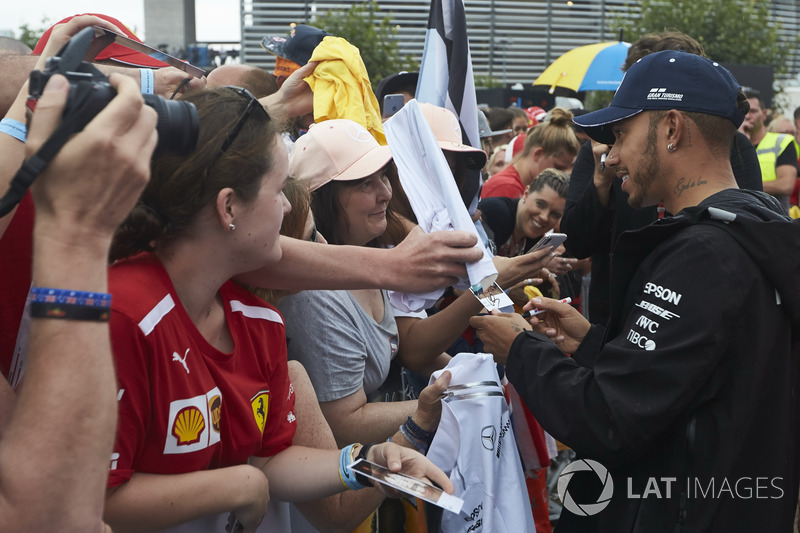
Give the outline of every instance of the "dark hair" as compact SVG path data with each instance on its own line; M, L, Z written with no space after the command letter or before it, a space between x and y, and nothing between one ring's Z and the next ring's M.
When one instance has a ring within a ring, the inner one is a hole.
M250 102L242 95L227 87L188 93L183 99L193 103L197 108L200 126L197 147L189 156L165 155L154 160L151 166L151 178L133 210L116 232L109 259L114 260L130 256L141 251L153 251L160 240L173 238L187 228L204 206L215 200L218 192L224 188L231 188L242 201L251 201L259 192L263 175L272 169L274 162L272 156L274 145L278 138L275 126L267 114L255 109L248 115L234 141L224 153L221 149L233 127L239 120Z
M751 99L755 99L759 102L759 106L763 109L765 108L764 102L761 96L761 92L757 89L749 87L741 87L740 92L744 94L745 100ZM748 102L748 112L750 107Z
M283 187L283 192L291 206L291 210L283 219L280 231L281 235L297 239L304 239L304 233L310 207L311 203L311 192L305 184L295 178L289 177Z
M678 111L693 122L694 122L712 154L718 157L728 156L737 128L731 120L719 116L696 112ZM650 142L655 142L657 124L668 112L668 110L650 110L648 135L650 135ZM737 105L741 103L740 99L737 99ZM748 100L744 99L744 103L746 106ZM743 94L740 89L739 95Z
M323 235L329 244L345 244L343 235L349 225L349 221L339 200L339 193L342 189L356 187L364 181L366 177L358 180L348 181L331 181L312 192L311 207L318 231ZM398 244L406 234L403 223L394 210L391 201L387 205L386 213L387 227L385 232L365 245L371 247L381 247ZM387 175L389 165L381 169Z
M750 111L750 105L748 99L749 98L741 88L740 88L737 94L737 100L736 104L738 109L745 115ZM797 110L795 112L797 115Z
M512 163L529 155L536 147L542 147L544 154L553 155L563 152L576 156L580 147L579 142L572 127L572 120L573 116L571 112L561 107L555 107L550 111L548 120L539 124L528 131L522 151L513 158Z
M641 58L655 52L667 50L674 50L683 51L705 57L705 53L702 46L698 41L686 34L673 29L669 29L661 32L645 34L634 42L629 49L622 70L626 71Z
M386 168L386 174L389 178L392 189L392 197L389 203L393 212L400 217L404 218L414 224L418 224L416 216L400 181L396 165L393 163ZM399 244L400 240L405 236L405 231L400 239L395 244Z
M528 187L528 192L534 192L542 190L546 186L552 189L562 198L566 198L569 185L569 176L563 171L552 168L548 168L540 172Z
M497 107L493 107L485 112L486 117L490 125L492 131L500 131L506 129L510 129L512 125L514 117L514 113L506 108Z
M519 118L523 118L527 121L530 119L523 109L516 106L511 106L506 109L513 114L512 124L514 119Z

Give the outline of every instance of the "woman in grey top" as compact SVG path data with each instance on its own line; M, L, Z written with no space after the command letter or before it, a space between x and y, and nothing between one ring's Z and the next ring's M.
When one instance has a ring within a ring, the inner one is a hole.
M423 430L434 431L439 419L439 402L419 406L417 401L369 403L367 397L381 386L388 375L390 363L398 350L397 326L385 291L368 289L343 291L306 291L281 299L279 307L285 318L290 358L299 360L305 367L314 385L321 408L338 442L369 442L404 438L395 432L410 416ZM295 144L290 160L289 175L307 184L313 192L312 209L318 229L330 244L369 246L380 246L401 240L404 230L401 221L388 207L393 192L385 171L391 160L389 148L378 144L363 127L349 120L329 120L315 126ZM443 381L435 386L444 390L450 374L446 372Z

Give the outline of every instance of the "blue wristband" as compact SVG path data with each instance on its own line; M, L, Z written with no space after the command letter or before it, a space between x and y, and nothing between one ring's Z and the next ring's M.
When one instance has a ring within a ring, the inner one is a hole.
M154 73L152 69L146 68L140 68L141 84L141 94L148 95L154 93Z
M368 486L359 482L356 477L356 473L348 468L346 467L353 462L352 453L353 447L357 444L351 444L341 450L339 461L339 472L340 478L345 487L351 490L359 490L367 487Z
M24 143L26 142L27 130L26 126L21 122L13 119L3 118L0 122L0 132L4 133L13 137Z
M429 443L424 442L419 440L412 435L408 430L405 424L400 426L399 427L399 431L403 436L420 454L425 455L427 454L429 447Z
M32 287L30 290L30 301L38 303L49 303L89 307L108 308L111 306L111 294L96 292L76 291L70 290L39 287Z
M418 440L429 444L433 439L435 435L435 431L429 431L423 430L420 426L416 424L410 415L404 425L408 431L412 435Z
M31 318L43 318L108 322L110 318L111 295L107 293L79 291L38 287L32 287L29 294Z

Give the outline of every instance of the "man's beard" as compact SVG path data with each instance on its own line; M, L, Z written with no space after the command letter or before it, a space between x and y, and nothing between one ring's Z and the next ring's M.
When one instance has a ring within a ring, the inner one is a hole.
M635 170L635 173L631 173L629 168L628 180L633 180L633 194L629 194L628 202L633 208L640 209L651 204L644 204L647 201L646 196L657 177L660 172L660 162L656 147L656 141L657 135L656 128L656 124L651 122L648 133L647 145L643 153L640 162ZM636 178L632 178L635 174Z

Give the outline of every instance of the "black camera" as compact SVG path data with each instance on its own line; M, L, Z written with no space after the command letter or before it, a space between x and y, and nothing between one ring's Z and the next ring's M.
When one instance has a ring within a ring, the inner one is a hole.
M37 176L57 154L73 133L80 131L117 95L107 77L92 64L84 60L95 36L95 30L89 26L73 36L57 55L47 60L45 71L33 71L30 77L28 107L33 110L47 82L54 73L64 75L70 83L70 91L60 124L38 151L24 162L11 181L8 192L0 199L0 217L5 216L17 205ZM154 108L158 115L157 129L158 141L154 155L170 152L179 155L187 155L195 149L199 131L199 117L195 106L188 102L167 100L159 96L144 95L145 103ZM91 57L96 57L97 49Z
M79 131L111 101L116 94L107 77L91 63L83 60L95 36L94 28L88 27L76 34L55 56L48 59L44 71L33 71L30 76L29 91L29 105L40 97L47 82L53 74L60 74L66 77L71 86L62 121L71 122L73 118L80 124L73 132ZM158 117L157 128L158 134L158 141L155 151L155 156L167 152L179 155L187 155L193 151L196 146L199 129L199 119L195 106L188 102L168 100L158 95L143 95L145 103L156 110Z

